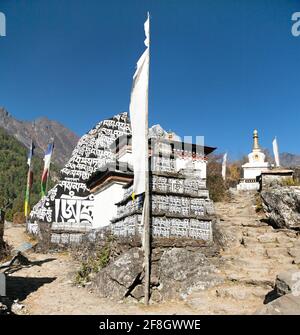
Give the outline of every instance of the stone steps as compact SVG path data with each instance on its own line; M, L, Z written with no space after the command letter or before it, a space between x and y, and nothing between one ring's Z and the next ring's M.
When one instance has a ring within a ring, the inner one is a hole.
M233 285L231 282L220 287L215 287L208 292L198 292L192 293L186 304L194 310L201 314L252 314L256 310L256 306L264 301L264 297L269 288L258 288L253 289L253 286L246 285Z
M273 288L276 275L282 271L300 269L300 239L296 232L288 230L277 230L262 221L263 217L255 212L255 201L254 194L236 194L229 203L216 203L215 207L219 220L218 224L226 239L227 245L221 253L219 269L220 275L223 279L223 283L208 290L193 292L187 302L191 308L196 309L199 313L212 314L253 314L258 307L262 305L265 297Z

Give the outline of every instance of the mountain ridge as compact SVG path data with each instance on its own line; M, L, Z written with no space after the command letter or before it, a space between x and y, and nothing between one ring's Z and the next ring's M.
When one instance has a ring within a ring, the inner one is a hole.
M280 158L281 162L282 165L288 167L300 167L300 155L290 153L286 152L284 152L280 154Z
M25 121L14 118L4 107L0 107L0 127L4 129L9 134L13 136L28 148L30 147L31 139L35 142L37 156L38 155L42 157L51 138L54 138L55 145L53 155L53 162L62 167L68 160L80 137L57 121L51 120L47 116L42 116L32 121Z
M8 134L12 135L20 142L28 148L30 147L31 139L32 138L36 146L36 152L39 156L43 157L44 152L50 139L54 137L55 146L53 156L53 162L59 167L63 167L71 156L72 152L80 138L79 136L59 122L50 119L46 116L41 116L32 121L19 120L13 117L4 107L0 107L0 128L2 128L8 132ZM281 165L284 167L300 167L300 155L287 152L280 153Z

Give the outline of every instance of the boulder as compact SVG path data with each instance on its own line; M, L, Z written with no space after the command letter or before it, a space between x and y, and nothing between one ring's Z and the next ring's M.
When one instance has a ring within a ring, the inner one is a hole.
M159 262L160 282L160 292L165 300L178 298L179 297L184 298L188 295L195 289L203 290L207 288L215 285L221 282L221 280L217 273L215 266L211 264L207 257L198 250L196 251L191 251L184 248L172 248L164 252Z
M143 253L140 248L133 248L128 251L124 253L120 256L113 262L100 271L95 277L93 281L93 287L99 296L104 297L110 297L114 299L122 299L127 296L131 294L135 287L141 282L142 278L143 266L143 262L144 258ZM133 293L140 297L141 295L141 290L137 290Z
M23 313L27 310L25 310L25 305L24 305L20 303L19 303L18 299L16 300L15 300L11 306L11 312L14 314L25 314Z
M292 186L290 187L282 187L270 188L265 190L261 192L261 195L263 203L263 207L272 225L273 225L277 228L285 228L294 229L300 228L300 187Z
M260 315L300 315L300 271L294 271L290 270L290 271L283 272L277 275L274 290L270 292L267 296L273 300L261 308L256 311L255 314Z
M173 299L184 298L195 289L202 290L215 285L222 281L217 272L216 268L206 256L196 248L192 250L185 248L168 248L164 250L160 250L161 258L157 254L151 268L151 301L156 302ZM144 297L144 276L143 267L144 255L140 248L135 247L124 253L95 275L92 279L93 285L93 289L99 296L119 300L128 297L141 301Z

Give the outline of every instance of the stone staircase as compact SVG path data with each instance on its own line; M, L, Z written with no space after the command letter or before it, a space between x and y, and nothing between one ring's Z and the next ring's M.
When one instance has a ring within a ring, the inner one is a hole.
M300 249L300 236L296 231L288 230L277 230L267 224L263 214L256 213L255 198L255 193L240 192L233 192L230 201L216 204L216 210L219 220L217 227L223 238L224 246L218 264L219 275L223 278L223 283L206 291L195 291L189 297L187 303L194 311L207 314L251 314L261 307L268 293L272 291L277 274L283 271L300 269L299 261Z

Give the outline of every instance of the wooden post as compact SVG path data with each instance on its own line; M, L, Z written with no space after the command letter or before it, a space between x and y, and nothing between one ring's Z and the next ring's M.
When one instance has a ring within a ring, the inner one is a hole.
M150 278L151 256L150 234L150 204L149 187L149 183L148 185L148 191L147 189L145 193L144 206L144 259L145 281L144 293L145 297L145 304L147 305L149 304L150 292ZM149 178L146 179L149 181Z
M144 234L143 238L144 246L144 259L145 281L144 293L145 297L145 305L149 305L150 291L150 279L151 257L150 232L150 198L149 169L149 139L148 135L149 131L148 118L148 105L149 97L148 99L149 91L149 78L150 56L150 40L149 42L149 55L148 78L148 83L147 98L145 124L145 144L146 148L145 163L145 189L144 210L144 214L143 216L144 220L143 225L144 223ZM150 28L149 30L149 40L150 38ZM150 21L149 15L148 11L148 17Z

